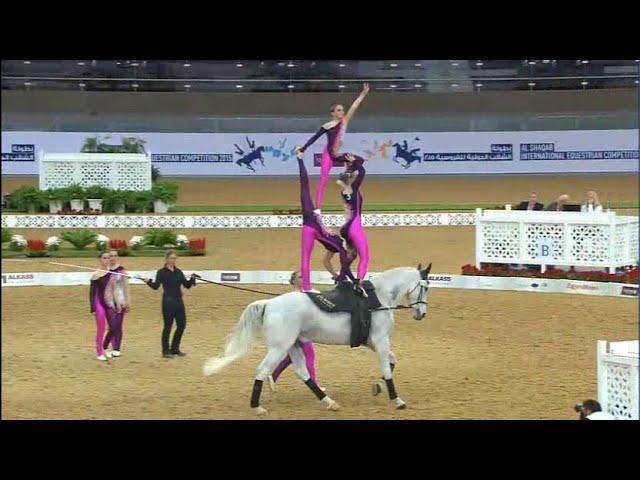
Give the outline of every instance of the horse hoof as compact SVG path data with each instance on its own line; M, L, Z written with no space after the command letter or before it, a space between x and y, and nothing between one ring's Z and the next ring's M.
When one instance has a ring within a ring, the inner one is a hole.
M270 389L272 392L276 392L277 391L276 386L276 384L272 376L268 376L269 385Z
M374 383L372 386L372 395L375 396L379 395L382 391L382 389L379 383Z
M327 406L327 410L333 411L337 411L340 409L340 405L336 402L334 401L329 405Z
M260 406L254 408L254 413L255 411L256 415L261 416L265 415L267 412L267 410Z
M398 397L399 398L396 398L394 402L395 404L395 408L398 410L403 410L407 408L407 406L405 402Z

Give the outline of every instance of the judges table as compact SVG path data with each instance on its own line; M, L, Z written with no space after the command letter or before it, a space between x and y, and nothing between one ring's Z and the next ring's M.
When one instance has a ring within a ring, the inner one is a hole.
M493 263L539 265L544 273L548 265L563 266L607 268L613 274L617 267L638 265L638 216L619 216L614 212L576 212L488 210L476 209L476 265L479 269L481 263Z

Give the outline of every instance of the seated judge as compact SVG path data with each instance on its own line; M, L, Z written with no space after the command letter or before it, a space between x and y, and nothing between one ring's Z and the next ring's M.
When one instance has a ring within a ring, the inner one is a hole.
M557 200L549 204L545 209L545 211L564 211L564 208L570 199L569 195L565 194L558 196Z
M537 192L531 192L530 196L528 201L523 201L517 205L516 210L527 210L531 211L535 210L538 211L543 209L544 205L537 201Z
M581 206L581 212L602 212L603 208L599 200L597 193L593 190L589 190L587 193L587 198L586 203Z

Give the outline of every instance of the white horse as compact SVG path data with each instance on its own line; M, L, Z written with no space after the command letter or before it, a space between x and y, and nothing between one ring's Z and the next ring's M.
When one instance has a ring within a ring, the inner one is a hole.
M339 405L322 391L310 377L305 364L304 355L296 340L309 341L321 344L350 345L351 322L349 313L328 313L320 310L304 292L290 292L271 299L255 301L247 306L226 342L224 356L207 359L202 370L205 376L213 375L245 355L262 328L266 343L267 353L257 369L250 405L259 416L267 412L260 404L260 395L264 381L284 357L289 354L297 374L329 410L339 410ZM394 325L393 308L398 306L400 301L406 297L412 310L414 319L421 320L426 316L428 304L426 298L429 286L428 277L431 267L430 263L427 268L398 268L386 271L371 280L382 307L372 312L370 332L366 345L378 354L380 365L390 398L397 409L405 409L407 404L397 395L393 382L392 373L396 360L390 350L390 338Z

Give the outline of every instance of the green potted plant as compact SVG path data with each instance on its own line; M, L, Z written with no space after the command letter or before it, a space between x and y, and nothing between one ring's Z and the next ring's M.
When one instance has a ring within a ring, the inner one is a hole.
M96 153L98 150L99 139L96 135L96 137L86 137L83 145L81 149L81 153Z
M167 213L171 205L176 203L178 196L178 184L171 182L157 182L153 184L151 192L154 206L154 212L159 213Z
M33 187L28 187L21 187L12 193L12 202L14 202L18 210L30 213L36 213L44 205L45 197L40 189Z
M49 211L54 214L58 212L64 208L64 203L70 200L67 190L64 188L51 188L44 191L44 195L46 199L49 203Z
M116 189L118 190L109 190L104 199L103 204L103 211L111 211L117 213L125 213L125 206L129 197L128 193L127 191Z
M129 201L128 205L132 207L135 212L140 213L145 213L149 212L152 208L152 196L151 191L131 191L129 194Z
M70 206L72 210L81 211L84 209L84 202L86 198L85 189L81 185L77 184L73 184L65 188L66 192L70 200Z
M103 211L103 203L104 199L108 196L110 190L106 187L99 185L93 185L86 188L85 193L89 204L90 209Z

